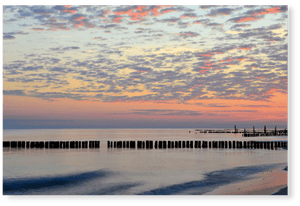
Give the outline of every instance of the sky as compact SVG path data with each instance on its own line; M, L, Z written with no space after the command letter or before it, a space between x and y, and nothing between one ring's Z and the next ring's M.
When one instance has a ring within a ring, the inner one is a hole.
M236 124L238 128L267 127L287 128L288 110L288 62L288 7L283 5L233 6L220 5L211 6L157 5L113 6L75 6L71 5L47 6L3 6L3 129L39 128L232 128Z

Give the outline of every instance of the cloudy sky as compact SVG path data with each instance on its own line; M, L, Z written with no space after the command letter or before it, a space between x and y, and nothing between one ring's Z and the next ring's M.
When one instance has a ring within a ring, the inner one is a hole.
M264 127L262 126L285 128L287 124L287 108L288 10L287 6L178 6L79 6L3 6L3 114L4 128L150 128L176 128L180 127L199 128L231 128L235 123L239 128Z

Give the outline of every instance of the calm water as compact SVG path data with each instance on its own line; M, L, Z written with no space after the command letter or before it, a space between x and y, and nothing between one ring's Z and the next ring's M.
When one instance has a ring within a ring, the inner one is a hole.
M222 185L230 183L234 180L239 181L251 174L277 167L283 163L287 163L287 150L281 149L276 150L228 149L199 149L195 148L138 150L128 149L108 149L106 144L107 140L115 141L120 140L236 140L240 141L249 140L267 140L286 141L288 137L262 137L244 138L239 134L207 134L199 133L195 134L194 129L60 129L56 130L3 130L3 140L101 140L100 149L3 149L3 168L4 194L90 194L94 195L99 194L109 195L117 194L204 194Z

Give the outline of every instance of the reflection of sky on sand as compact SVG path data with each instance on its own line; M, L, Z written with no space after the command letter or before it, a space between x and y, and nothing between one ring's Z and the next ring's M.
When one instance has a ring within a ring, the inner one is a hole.
M271 164L273 165L238 167L232 169L215 171L206 173L197 177L191 177L189 172L184 175L174 173L166 174L147 172L137 172L133 173L129 172L114 172L107 170L100 170L92 172L80 173L58 176L49 177L13 179L5 180L3 186L5 195L13 194L40 195L44 194L53 195L65 195L69 194L78 195L131 195L135 194L150 195L165 195L184 194L188 195L203 194L211 191L219 187L232 183L237 183L244 180L256 179L251 175L270 170L276 168L283 164ZM186 174L189 178L188 179L184 178ZM161 180L167 180L167 182Z

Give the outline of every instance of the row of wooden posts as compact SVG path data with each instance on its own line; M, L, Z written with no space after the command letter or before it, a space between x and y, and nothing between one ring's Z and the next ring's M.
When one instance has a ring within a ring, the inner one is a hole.
M107 148L116 148L147 149L151 149L182 148L230 148L228 149L235 148L241 149L240 148L262 149L287 148L287 142L267 141L189 141L157 141L147 140L145 141L107 141ZM3 141L3 147L6 148L8 147L13 148L43 148L50 149L54 148L58 149L79 148L100 148L100 141Z
M38 148L55 149L62 148L60 149L77 148L100 148L100 141L3 141L3 147L18 148Z
M147 140L145 141L107 141L107 148L129 148L136 149L134 148L141 149L151 149L155 148L155 149L178 148L227 148L232 149L236 148L241 149L241 148L262 149L287 148L287 142L267 141L157 141Z

